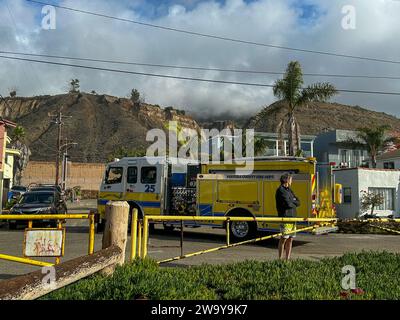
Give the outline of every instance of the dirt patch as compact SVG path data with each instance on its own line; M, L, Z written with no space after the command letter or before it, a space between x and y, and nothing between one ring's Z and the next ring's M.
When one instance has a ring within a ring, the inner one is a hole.
M382 228L395 230L400 232L400 223L392 222L377 222L375 223L359 221L348 221L344 222L338 222L337 226L339 228L338 232L341 233L365 234L396 234L393 232L375 227L372 225L377 225Z

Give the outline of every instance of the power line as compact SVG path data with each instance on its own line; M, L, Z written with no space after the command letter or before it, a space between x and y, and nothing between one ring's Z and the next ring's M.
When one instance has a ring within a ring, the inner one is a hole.
M203 33L182 29L142 22L136 20L117 17L100 13L88 11L80 9L58 5L41 1L31 0L25 0L29 2L44 5L49 5L61 9L95 16L110 19L131 23L148 27L197 36L202 37L238 43L257 46L266 47L285 50L292 51L322 55L362 60L394 64L400 64L400 61L384 59L380 58L366 57L346 54L323 51L314 50L283 46L271 44L257 42L234 38L227 37L216 35Z
M78 57L65 56L22 52L8 51L0 50L0 54L8 54L24 56L29 56L46 58L50 58L72 60L94 62L107 63L125 65L143 66L150 67L154 67L176 69L184 69L191 70L208 71L227 72L238 73L261 74L283 75L286 73L282 71L269 71L261 70L263 71L252 70L230 69L216 68L200 67L184 66L170 65L158 64L135 62L115 60L101 59ZM308 73L303 73L303 76L326 77L358 78L373 79L377 79L400 80L400 77L392 76L357 75L336 74Z
M18 35L18 29L17 25L15 21L14 15L12 14L11 9L9 5L8 0L6 0L5 3L8 10L8 13L11 21L14 26L14 33L17 38ZM31 65L29 66L31 70L32 71L31 76L36 78L37 83L41 88L43 93L43 86L42 86L39 78L36 72ZM26 70L25 71L27 74ZM37 93L37 90L36 91Z
M202 78L186 77L161 74L139 72L133 71L123 70L81 65L72 64L57 62L23 58L6 56L0 55L0 58L13 60L24 61L46 64L79 68L102 71L112 72L117 73L138 75L173 79L194 81L214 83L227 84L232 84L248 86L265 87L272 87L275 85L259 83L241 82L222 80L206 79ZM390 92L376 91L360 90L340 89L336 89L338 92L351 93L371 94L386 95L393 95L400 96L400 92Z

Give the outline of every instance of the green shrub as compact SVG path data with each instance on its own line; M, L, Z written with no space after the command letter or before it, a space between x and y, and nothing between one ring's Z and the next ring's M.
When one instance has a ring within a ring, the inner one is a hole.
M42 299L116 299L120 300L141 299L173 300L178 299L242 299L246 300L273 299L340 299L341 283L343 276L342 267L346 265L353 265L356 270L356 285L365 291L362 295L351 295L351 299L400 299L400 279L397 275L400 264L400 254L384 252L363 252L355 254L350 253L338 258L325 258L320 261L294 260L288 262L276 260L263 262L257 261L247 261L224 265L214 265L204 264L200 266L184 268L166 268L160 267L152 260L138 260L122 267L118 267L112 276L108 277L96 275L49 294Z

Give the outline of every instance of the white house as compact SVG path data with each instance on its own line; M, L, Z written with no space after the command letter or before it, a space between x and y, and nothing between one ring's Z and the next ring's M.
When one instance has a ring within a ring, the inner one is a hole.
M392 151L386 152L378 156L377 157L377 168L392 169L400 169L400 149Z
M387 216L400 217L400 199L399 195L400 191L399 187L400 181L400 170L364 168L348 168L344 169L338 169L334 170L335 182L343 185L343 193L342 204L337 205L337 216L344 219L353 218L368 212L362 212L361 205L361 191L377 193L381 194L384 199L384 203L375 209L374 212L377 216Z

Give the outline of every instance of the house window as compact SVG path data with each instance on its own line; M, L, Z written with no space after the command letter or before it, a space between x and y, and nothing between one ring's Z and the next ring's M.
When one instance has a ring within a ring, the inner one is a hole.
M352 200L351 195L351 189L350 187L347 187L343 188L343 203L351 203Z
M357 167L361 165L361 161L360 150L353 150L353 164L352 162L351 166Z
M344 165L346 164L349 165L350 159L350 151L352 150L339 149L339 155L340 163Z
M384 169L394 169L394 162L384 162L383 165Z
M394 210L394 199L395 189L393 188L368 188L369 192L382 195L384 200L382 205L376 207L377 210Z

